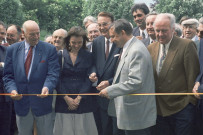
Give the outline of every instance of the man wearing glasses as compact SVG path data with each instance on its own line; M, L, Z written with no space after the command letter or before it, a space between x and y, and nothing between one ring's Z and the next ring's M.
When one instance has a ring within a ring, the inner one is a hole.
M98 19L99 30L101 34L102 35L93 40L92 48L93 60L95 66L95 70L89 77L92 82L94 82L96 91L98 92L112 84L115 70L117 61L119 56L120 50L111 40L109 34L109 26L113 23L114 19L113 15L107 12L100 12L97 17ZM97 97L98 107L98 118L100 118L99 122L101 122L101 124L96 123L99 131L99 135L121 135L123 131L118 130L116 122L116 118L115 118L108 116L107 110L109 102L109 99L104 98L100 97Z
M133 37L134 35L137 39L141 40L147 38L148 36L146 29L146 24L145 19L146 21L146 16L149 12L149 9L145 3L136 3L131 9L132 14L134 18L134 22L136 23L137 27L133 28Z

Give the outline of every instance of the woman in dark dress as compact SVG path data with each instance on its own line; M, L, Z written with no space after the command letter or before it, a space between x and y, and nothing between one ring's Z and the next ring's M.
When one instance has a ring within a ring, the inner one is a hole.
M72 27L68 33L68 35L65 39L66 47L59 55L61 66L61 72L60 77L59 84L57 88L57 94L74 94L91 93L91 83L88 76L89 72L92 67L92 57L91 53L86 50L86 43L87 39L86 32L80 27L76 26ZM54 129L54 134L57 135L98 135L95 122L93 114L92 97L90 96L71 96L65 95L67 96L57 96L55 108L56 114Z

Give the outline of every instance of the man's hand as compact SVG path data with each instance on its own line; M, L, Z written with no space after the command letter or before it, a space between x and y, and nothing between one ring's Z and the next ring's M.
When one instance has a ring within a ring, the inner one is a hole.
M49 93L49 89L47 87L43 87L42 91L40 92L42 93L36 96L43 98L47 97Z
M142 40L144 38L141 36L136 36L137 39Z
M22 99L22 95L21 94L17 94L19 93L15 90L12 90L11 93L12 94L11 97L13 100L18 100Z
M109 98L107 91L107 89L104 89L100 91L99 96Z
M102 91L100 90L104 89L109 86L109 82L107 81L103 81L96 87L98 89L96 90Z
M97 81L98 79L96 73L95 72L91 74L90 74L89 78L92 83L93 81L93 83Z
M194 96L198 99L200 99L200 97L198 93L198 88L200 85L200 83L198 82L196 82L193 88L192 92L196 94Z
M64 96L64 100L65 100L68 106L68 109L71 110L76 110L77 109L79 104L75 103L74 99L72 99L72 98L68 96Z

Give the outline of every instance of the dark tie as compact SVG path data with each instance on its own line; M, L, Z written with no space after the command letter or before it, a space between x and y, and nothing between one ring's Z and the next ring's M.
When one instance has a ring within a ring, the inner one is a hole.
M120 51L120 54L116 63L114 74L115 76L116 71L118 66L123 52L123 47Z
M32 54L33 46L30 46L29 51L25 62L25 66L24 64L25 68L26 75L28 78L28 74L29 72L30 66L32 59Z
M166 54L165 45L163 45L162 48L162 55L160 59L159 68L159 73L161 71L165 58L166 58Z
M144 31L142 31L142 35L143 39L145 39L145 35Z
M106 51L105 53L106 57L106 61L109 55L109 40L107 38L106 45Z

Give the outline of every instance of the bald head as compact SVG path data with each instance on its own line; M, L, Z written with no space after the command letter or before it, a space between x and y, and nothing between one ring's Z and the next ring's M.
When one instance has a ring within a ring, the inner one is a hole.
M37 44L38 44L40 36L40 30L38 25L35 21L29 20L25 22L24 21L23 28L23 29L25 37L26 42L30 44L32 46L36 45Z
M63 29L58 29L54 31L52 37L54 46L55 45L58 51L59 50L60 50L64 48L64 38L67 37L67 31Z
M14 43L19 42L21 35L21 28L19 26L15 25L10 25L8 28L6 33L7 33L6 37L7 41L9 44L9 45L14 44Z

